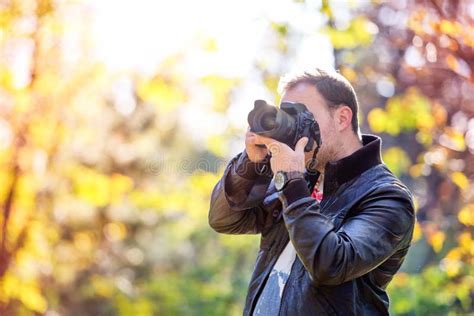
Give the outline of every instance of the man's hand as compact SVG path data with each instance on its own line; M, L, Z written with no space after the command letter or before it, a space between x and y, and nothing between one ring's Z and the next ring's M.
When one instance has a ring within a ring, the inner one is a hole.
M256 141L258 135L250 131L250 127L248 127L246 134L245 144L247 155L251 161L257 163L257 162L261 162L266 156L268 152L267 148L265 147L259 147L258 144L264 144Z
M256 144L264 144L271 153L272 156L270 161L272 170L274 174L279 171L286 171L284 172L296 171L305 172L305 157L304 148L308 141L308 137L303 137L299 139L295 147L294 151L287 145L271 138L266 137L258 135L254 135Z

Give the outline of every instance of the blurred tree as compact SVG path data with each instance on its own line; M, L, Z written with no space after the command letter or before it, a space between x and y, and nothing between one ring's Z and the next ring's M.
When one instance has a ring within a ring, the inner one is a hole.
M87 27L80 27L83 33L73 38L81 52L72 61L66 43L73 28L71 14L87 15L87 8L80 3L36 1L7 1L1 5L1 53L0 94L1 98L0 135L2 142L0 152L2 187L0 191L1 212L0 277L0 315L29 315L53 312L61 314L95 315L212 314L238 313L246 285L245 274L235 272L251 269L254 257L248 247L256 247L252 237L235 242L226 236L214 238L206 223L210 192L218 176L210 171L222 172L225 135L210 134L204 137L205 147L196 146L180 120L182 112L196 106L191 101L190 86L199 93L213 92L208 107L201 103L198 108L203 114L223 111L237 78L228 78L210 73L185 85L180 67L183 55L177 54L165 60L151 79L132 74L114 74L88 60Z
M90 61L89 31L83 22L87 17L87 8L81 2L12 0L0 3L0 176L3 184L0 190L0 315L64 314L93 315L240 315L258 247L258 236L219 236L208 227L207 220L210 193L226 165L231 151L243 150L244 125L234 117L241 93L248 89L245 80L212 72L194 76L182 65L196 52L212 57L220 50L213 38L207 38L193 51L176 53L165 58L152 77L129 73L115 73ZM410 186L417 198L419 220L412 249L402 270L389 287L393 314L461 314L472 310L474 197L473 40L472 4L468 1L406 1L347 2L323 1L317 4L297 0L291 4L309 19L324 20L323 27L308 32L325 33L333 44L336 66L356 87L362 108L363 128L382 135L384 142L384 162ZM265 42L249 75L259 84L250 88L277 102L278 79L291 68L305 34L289 20L284 22L266 19ZM74 34L71 15L80 16L80 34Z

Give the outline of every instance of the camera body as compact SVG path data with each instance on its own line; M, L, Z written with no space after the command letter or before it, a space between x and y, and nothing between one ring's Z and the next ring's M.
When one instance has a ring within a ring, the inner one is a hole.
M300 103L286 102L282 102L279 108L268 104L263 100L256 100L254 103L254 109L250 111L247 118L251 131L259 135L271 138L286 144L294 150L297 142L301 137L308 137L308 142L304 149L307 152L311 151L316 141L318 149L321 145L320 128L313 115L304 104Z

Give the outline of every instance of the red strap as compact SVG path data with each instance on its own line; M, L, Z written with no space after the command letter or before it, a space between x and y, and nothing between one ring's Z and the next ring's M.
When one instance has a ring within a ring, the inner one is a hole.
M317 187L318 186L315 186L313 191L311 195L311 197L312 197L316 199L319 201L321 201L323 197L323 192L320 192Z

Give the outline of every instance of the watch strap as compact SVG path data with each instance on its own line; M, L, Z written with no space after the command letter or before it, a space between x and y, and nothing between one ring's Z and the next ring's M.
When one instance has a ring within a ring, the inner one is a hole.
M299 171L291 171L289 172L285 172L285 176L286 180L285 182L288 182L295 179L303 179L305 178L303 173Z
M284 176L284 182L283 186L279 189L279 191L283 190L287 185L290 182L294 180L299 179L305 180L304 174L302 172L298 171L290 171L288 172L284 171L280 171Z

